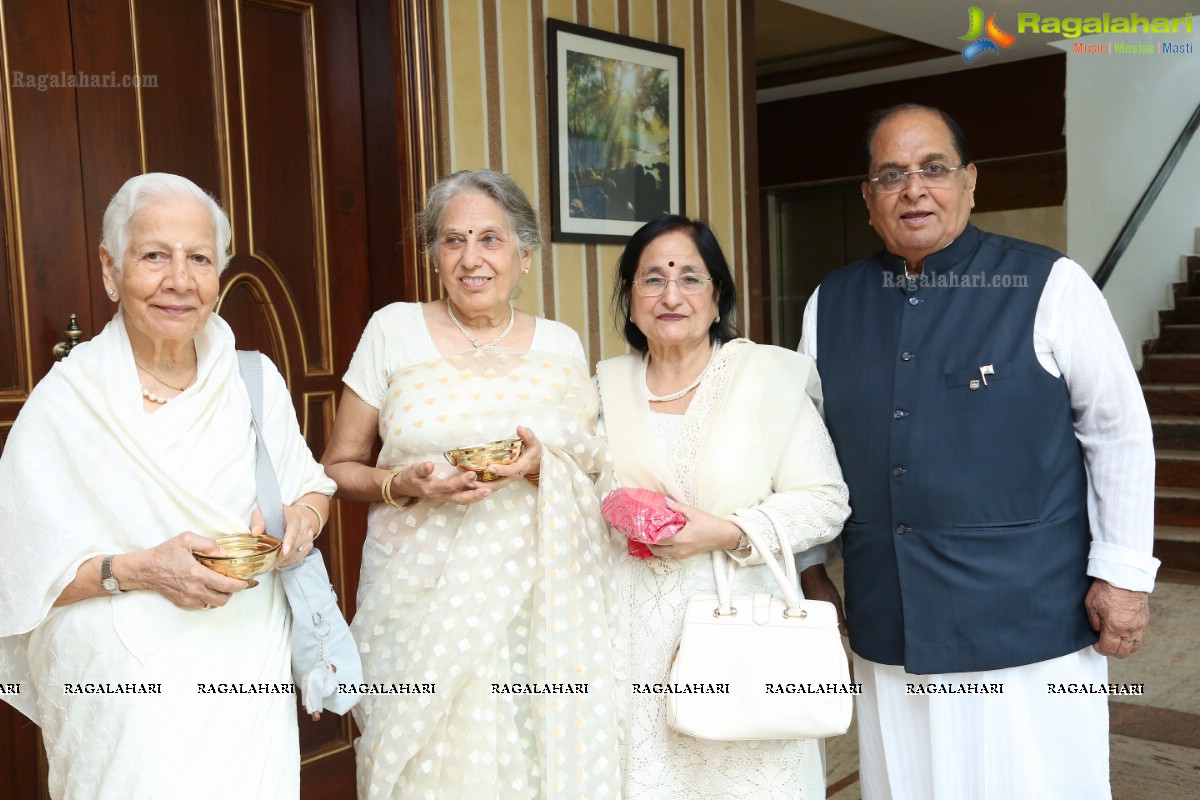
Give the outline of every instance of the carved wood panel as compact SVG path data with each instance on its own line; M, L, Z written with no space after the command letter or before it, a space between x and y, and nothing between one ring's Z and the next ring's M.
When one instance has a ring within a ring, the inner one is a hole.
M5 72L0 88L0 321L0 447L31 388L52 364L50 352L72 312L88 339L110 319L114 310L102 292L97 251L103 209L124 180L141 171L166 171L186 175L215 196L231 215L234 237L217 311L235 328L239 347L264 350L288 380L306 439L319 457L331 428L343 374L371 311L388 301L416 298L412 256L388 242L410 217L421 192L407 191L432 165L432 128L414 134L407 108L432 100L428 76L410 91L398 83L396 64L409 64L427 40L428 3L321 0L74 0L50 4L37 0L9 0L0 7L0 49ZM328 714L316 725L301 714L302 785L305 798L344 798L355 794L351 720ZM34 725L0 702L0 797L45 797L45 770ZM365 507L336 504L321 548L348 615L352 613L365 526ZM28 76L130 76L141 87L29 88L14 83L15 72ZM371 106L373 130L364 131L363 95L385 101Z

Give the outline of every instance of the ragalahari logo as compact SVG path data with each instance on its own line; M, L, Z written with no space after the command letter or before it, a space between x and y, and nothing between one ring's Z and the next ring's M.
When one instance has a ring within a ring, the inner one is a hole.
M989 16L985 24L982 8L971 6L968 11L969 15L969 27L967 33L959 38L970 43L963 48L962 53L965 61L969 63L976 57L987 50L998 54L1000 47L1007 48L1013 44L1016 37L1000 28L995 21L995 13Z

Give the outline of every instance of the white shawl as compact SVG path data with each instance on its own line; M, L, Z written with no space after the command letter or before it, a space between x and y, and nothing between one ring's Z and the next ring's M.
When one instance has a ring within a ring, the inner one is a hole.
M120 311L99 335L79 346L38 384L16 420L0 463L0 683L28 682L27 634L46 620L57 597L74 578L81 564L94 556L150 548L186 530L205 535L248 530L249 515L255 503L254 438L248 397L237 367L232 330L215 314L196 338L198 372L194 385L152 413L146 413L123 315ZM335 488L306 447L280 374L264 356L265 437L286 503L312 490L332 495ZM149 654L185 634L198 616L177 608L153 591L141 591L99 600L111 602L113 627L133 656ZM24 693L4 698L37 722L33 698Z
M836 536L849 512L847 490L818 410L821 399L819 378L812 359L784 349L740 339L725 344L688 409L680 436L686 440L669 465L655 445L640 356L625 355L599 363L597 370L605 424L617 479L622 486L649 488L760 532L777 553L781 551L773 523L758 507L768 506L772 517L786 528L787 552L799 552ZM749 563L762 563L757 553Z

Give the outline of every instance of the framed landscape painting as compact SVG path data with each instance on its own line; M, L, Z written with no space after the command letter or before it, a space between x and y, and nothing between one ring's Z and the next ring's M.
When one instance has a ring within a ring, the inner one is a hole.
M623 242L643 224L664 212L682 213L684 196L683 105L682 79L683 49L601 31L550 18L548 28L549 93L553 242Z

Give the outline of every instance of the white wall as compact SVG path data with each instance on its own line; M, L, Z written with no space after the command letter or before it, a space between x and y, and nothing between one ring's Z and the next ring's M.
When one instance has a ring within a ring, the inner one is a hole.
M1073 53L1072 41L1061 43L1067 52L1066 101L1068 178L1066 202L1067 254L1090 272L1095 272L1200 99L1200 28L1191 34L1157 35L1104 34L1073 40L1086 43L1192 41L1192 54L1122 54L1094 55ZM1103 290L1135 364L1140 366L1142 342L1157 335L1157 310L1171 306L1170 284L1181 279L1181 255L1194 252L1200 217L1200 137L1198 133Z

